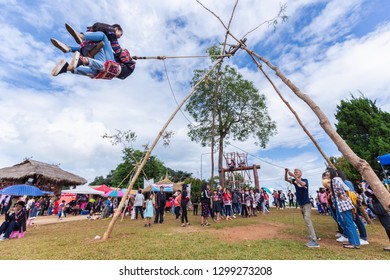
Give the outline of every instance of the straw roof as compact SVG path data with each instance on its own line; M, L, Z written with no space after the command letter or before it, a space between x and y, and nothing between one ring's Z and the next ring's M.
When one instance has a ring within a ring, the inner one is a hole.
M34 178L35 180L39 180L41 184L45 184L49 183L57 185L68 186L75 186L84 184L87 182L84 178L63 170L57 166L52 164L49 164L29 159L22 162L11 167L7 167L0 169L0 179L7 180L14 180L24 182L30 178Z
M168 185L173 184L173 190L174 192L182 189L182 184L185 182L180 182L174 183L166 176L167 177L162 180L153 184L154 185ZM152 188L152 185L150 185L146 187L143 189L143 193L150 192Z

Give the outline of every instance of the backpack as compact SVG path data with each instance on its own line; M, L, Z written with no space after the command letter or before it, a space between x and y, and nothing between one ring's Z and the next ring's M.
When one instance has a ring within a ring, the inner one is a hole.
M95 79L106 79L110 80L117 76L121 73L121 67L119 63L109 60L104 63L104 71L99 72L94 78Z

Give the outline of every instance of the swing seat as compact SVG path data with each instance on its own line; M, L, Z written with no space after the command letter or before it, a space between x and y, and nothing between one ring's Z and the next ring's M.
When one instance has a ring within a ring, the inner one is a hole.
M24 232L24 231L20 232L19 231L18 238L23 238L25 233Z
M104 71L102 71L93 78L96 79L105 79L110 80L119 75L121 71L121 67L120 64L114 61L109 60L104 63Z
M10 239L17 238L15 237L22 238L24 237L24 227L23 223L20 227L20 229L14 230L12 231L10 235Z
M14 231L11 232L10 239L17 238L15 237L22 238L24 237L24 232L21 228L21 231L18 230Z

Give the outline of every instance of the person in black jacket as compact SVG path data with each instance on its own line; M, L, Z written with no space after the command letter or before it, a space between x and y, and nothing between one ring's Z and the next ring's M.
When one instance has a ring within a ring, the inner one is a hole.
M211 205L210 196L209 185L205 184L202 186L201 199L201 205L202 209L201 216L201 226L209 226L208 217L210 213L210 203Z
M0 234L2 237L5 233L9 225L14 219L15 214L16 204L15 204L12 209L12 210L5 213L5 221L1 224L0 229Z
M366 196L372 199L373 212L375 213L379 220L381 224L384 228L386 232L389 239L390 241L390 216L385 209L376 196L368 182L364 180L359 184L363 187L362 188L359 192L364 192ZM390 245L384 247L384 250L390 252Z
M188 226L191 224L188 222L187 211L187 204L189 200L189 196L187 190L188 186L187 184L183 184L182 187L181 200L180 207L181 205L182 216L181 214L182 227Z
M199 202L199 198L197 193L194 193L192 196L192 200L191 200L193 207L193 215L196 215L194 216L198 215L198 208Z
M156 195L155 201L156 201L155 205L156 209L156 214L154 222L154 224L160 223L160 224L164 222L164 213L166 202L166 196L164 192L164 188L162 185L160 188L160 193L159 191Z
M26 221L26 212L24 207L25 205L26 204L22 201L18 201L16 204L15 211L14 215L12 219L5 230L4 234L5 235L0 237L0 241L9 240L12 231L16 230L20 230L20 229Z

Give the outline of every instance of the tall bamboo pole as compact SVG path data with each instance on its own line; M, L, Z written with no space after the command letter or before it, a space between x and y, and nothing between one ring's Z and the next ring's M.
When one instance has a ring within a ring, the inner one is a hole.
M264 70L261 64L254 58L253 54L249 53L254 62L263 74L265 76L280 98L285 104L293 114L304 131L308 136L314 144L320 153L327 163L329 167L335 168L333 164L330 160L329 158L322 149L319 144L316 140L308 130L303 123L297 113L292 107L288 101L283 97L279 90L271 79L268 75Z
M128 197L138 177L150 156L155 146L156 146L164 132L177 113L186 102L191 96L199 85L207 78L214 69L218 63L220 63L223 58L222 56L215 64L213 64L209 71L204 75L202 79L197 82L192 89L192 90L184 99L172 114L168 120L164 125L158 134L153 143L148 150L140 164L136 166L136 171L132 179L128 188L123 197ZM120 215L120 211L123 207L126 199L122 199L118 207L118 209L114 214L112 219L109 224L107 229L104 234L102 240L107 240L110 236L113 230L115 224Z

